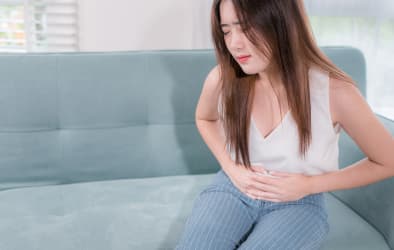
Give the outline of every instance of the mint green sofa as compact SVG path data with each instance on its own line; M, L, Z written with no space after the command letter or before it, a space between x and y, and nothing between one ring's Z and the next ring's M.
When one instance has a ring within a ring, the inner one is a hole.
M179 238L196 196L211 180L220 167L200 136L195 126L194 113L205 76L215 64L214 52L210 50L187 51L141 51L108 53L74 53L0 54L0 250L131 250L172 249ZM394 179L387 180L357 189L325 193L329 215L330 233L322 249L349 250L381 250L394 248ZM354 78L364 94L366 89L365 64L362 54L356 49L344 47L323 47L324 52L339 66ZM343 168L365 156L343 130L340 139L340 164ZM394 121L378 116L384 125L394 134Z

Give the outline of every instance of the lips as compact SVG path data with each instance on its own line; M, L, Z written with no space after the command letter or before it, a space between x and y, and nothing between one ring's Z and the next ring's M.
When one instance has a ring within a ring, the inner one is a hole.
M247 61L251 56L249 55L240 55L242 56L237 56L236 59L240 62L242 63Z

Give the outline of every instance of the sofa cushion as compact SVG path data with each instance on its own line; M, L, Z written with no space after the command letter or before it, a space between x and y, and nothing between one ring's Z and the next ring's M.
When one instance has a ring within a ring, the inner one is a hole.
M0 192L0 233L2 237L0 248L5 250L24 249L29 245L29 249L52 250L86 249L103 250L139 249L143 250L158 249L173 249L183 229L186 219L190 214L194 200L200 191L211 182L214 174L202 174L147 178L92 182L13 189ZM323 249L356 249L360 250L381 249L390 249L385 242L381 234L349 208L329 193L325 193L330 225L330 232L324 245Z

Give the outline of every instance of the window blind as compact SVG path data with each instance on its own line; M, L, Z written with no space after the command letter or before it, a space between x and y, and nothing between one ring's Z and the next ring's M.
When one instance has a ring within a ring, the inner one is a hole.
M78 26L78 0L0 0L0 51L22 51L33 52L46 51L50 52L79 51Z

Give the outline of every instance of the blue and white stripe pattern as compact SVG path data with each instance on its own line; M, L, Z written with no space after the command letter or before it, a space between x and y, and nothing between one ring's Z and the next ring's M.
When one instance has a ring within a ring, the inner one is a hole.
M310 195L296 201L286 202L273 202L253 199L244 194L234 186L226 174L221 169L215 176L213 182L203 190L195 200L192 211L186 222L184 230L175 249L180 250L230 250L234 249L245 250L264 250L268 249L281 250L296 250L300 249L305 250L319 249L329 231L325 203L323 193Z

